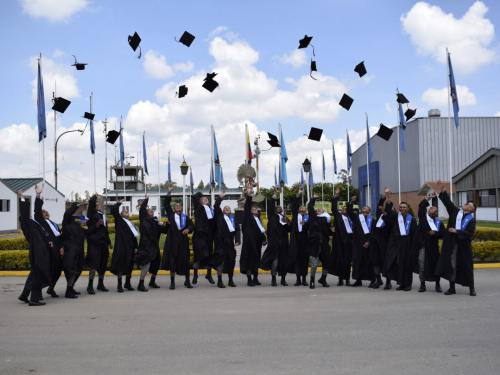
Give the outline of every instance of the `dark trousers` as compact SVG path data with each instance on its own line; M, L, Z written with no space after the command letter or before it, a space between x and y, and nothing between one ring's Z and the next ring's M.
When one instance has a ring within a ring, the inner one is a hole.
M32 271L31 271L25 283L25 286L22 293L23 296L28 297L31 293L30 300L32 302L36 302L40 299L41 295L41 290L40 286L38 282L34 280L35 278Z

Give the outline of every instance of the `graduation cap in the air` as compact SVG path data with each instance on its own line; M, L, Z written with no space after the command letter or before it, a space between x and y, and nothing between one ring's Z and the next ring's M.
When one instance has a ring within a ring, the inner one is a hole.
M406 104L410 102L408 100L402 93L398 93L397 96L397 102L402 104Z
M64 113L65 111L71 103L71 102L61 97L56 97L58 98L54 98L53 100L54 106L53 104L52 110L54 110L61 113Z
M269 140L267 141L270 145L272 147L281 147L281 146L277 137L277 136L274 135L268 132Z
M415 116L417 109L413 110L408 108L406 112L405 111L406 121L407 122L412 118Z
M309 139L315 141L320 141L323 131L322 129L311 127L310 132L308 136Z
M178 42L184 44L185 46L190 47L195 38L195 36L186 31L185 31L181 37L178 41L177 40L174 36L174 39Z
M218 81L217 83L214 79L217 74L217 73L213 72L215 73L207 73L207 77L204 80L204 84L201 86L203 87L209 91L212 92L219 86Z
M128 35L128 42L130 46L133 50L135 52L138 47L140 50L140 52L138 58L140 59L142 55L142 50L140 46L141 39L138 34L136 31L133 36Z
M310 74L311 78L315 80L318 80L312 76L312 72L315 71L317 71L316 62L311 59Z
M75 63L70 66L75 66L77 70L85 70L85 65L89 65L86 63L78 63L77 59L75 55L71 55L75 58Z
M304 38L299 40L299 45L298 49L307 48L310 44L313 49L313 56L315 56L314 46L311 44L310 43L313 37L308 37L306 34Z
M95 116L95 114L91 113L85 112L83 118L87 119L88 120L93 120Z
M381 123L378 132L375 134L380 137L386 141L390 141L389 140L393 132L393 130L387 127Z
M106 136L106 141L111 144L114 144L120 135L120 132L113 130L112 130L108 132Z
M353 99L346 94L343 94L343 96L338 104L347 110L349 110L352 105L354 101L354 99Z
M354 71L358 73L360 78L364 76L367 72L367 71L364 65L364 61L360 63L355 67Z
M182 98L187 95L188 91L188 87L187 87L184 85L180 86L179 89L178 94L176 91L176 96L177 94L179 98Z

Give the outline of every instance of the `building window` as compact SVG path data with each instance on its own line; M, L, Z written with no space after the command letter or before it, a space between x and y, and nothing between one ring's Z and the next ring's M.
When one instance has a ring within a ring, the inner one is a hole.
M479 206L482 207L496 207L496 202L495 189L490 189L486 190L480 190L479 193Z
M0 201L0 212L10 212L10 200L2 199Z
M459 192L459 202L460 206L461 206L470 201L473 201L473 191L467 191L463 192Z

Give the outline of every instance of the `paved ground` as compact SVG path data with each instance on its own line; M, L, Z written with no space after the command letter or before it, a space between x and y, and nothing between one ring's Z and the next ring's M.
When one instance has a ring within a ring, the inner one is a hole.
M38 308L29 307L17 301L25 278L0 277L0 374L264 374L379 374L383 375L432 374L495 374L500 366L500 269L475 270L478 296L470 297L466 288L460 288L457 296L445 296L432 291L418 294L416 281L411 292L401 292L342 287L318 288L270 286L270 275L261 275L263 286L251 288L244 285L244 277L236 275L237 288L218 289L203 280L192 291L184 288L179 277L177 291L167 290L167 276L160 276L161 289L143 293L135 291L118 294L114 289L115 279L107 276L106 283L113 291L92 296L83 293L77 300L46 298L47 306ZM84 292L85 280L81 280L76 288ZM62 294L63 283L55 289Z

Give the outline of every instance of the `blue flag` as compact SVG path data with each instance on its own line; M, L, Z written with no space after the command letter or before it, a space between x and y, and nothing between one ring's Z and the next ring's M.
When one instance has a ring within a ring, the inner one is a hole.
M453 71L452 66L450 54L448 53L449 74L450 94L452 100L454 115L455 124L458 129L459 126L459 106L456 87Z
M192 172L192 168L190 168L190 186L191 194L194 194L194 184Z
M37 96L37 116L38 126L39 142L47 136L45 106L43 80L41 72L40 59L38 62L38 73Z
M95 154L95 147L94 130L94 125L93 120L90 120L90 149L92 154Z
M350 171L352 163L351 160L352 152L350 143L349 139L349 135L347 131L347 164L348 172Z
M372 151L370 135L369 131L368 122L368 117L366 117L366 123L367 141L367 148L368 158L368 162L371 162L372 158Z
M169 152L168 157L168 175L167 177L169 182L171 182L172 181L171 176L170 154L170 150Z
M281 145L281 150L280 171L280 184L282 180L286 184L288 184L287 177L286 164L288 160L288 158L282 131L281 129L280 141Z
M305 183L304 177L303 174L303 170L301 167L301 183L300 188L303 188Z
M143 151L144 169L145 173L149 176L147 164L147 156L146 152L145 137L145 131L143 134Z
M337 167L335 151L333 139L332 141L332 149L333 157L334 169L334 173L337 174Z
M399 107L398 109L400 126L398 126L400 138L400 143L401 143L400 147L401 151L405 152L405 146L404 131L406 128L406 122L405 117L403 112L403 108L401 103L398 103Z
M326 167L324 155L323 151L322 150L323 166L323 182L326 178Z
M220 183L224 190L226 189L226 186L224 180L222 167L221 166L220 175Z
M311 164L309 176L309 185L311 193L312 193L314 183L313 174L312 164Z
M124 149L123 136L123 132L124 134L122 127L122 119L120 122L120 164L122 169L124 167L125 157Z
M215 168L215 180L219 186L220 184L221 186L220 173L221 167L218 150L217 143L215 135L215 131L214 134L213 138L214 148L214 153L213 157Z

